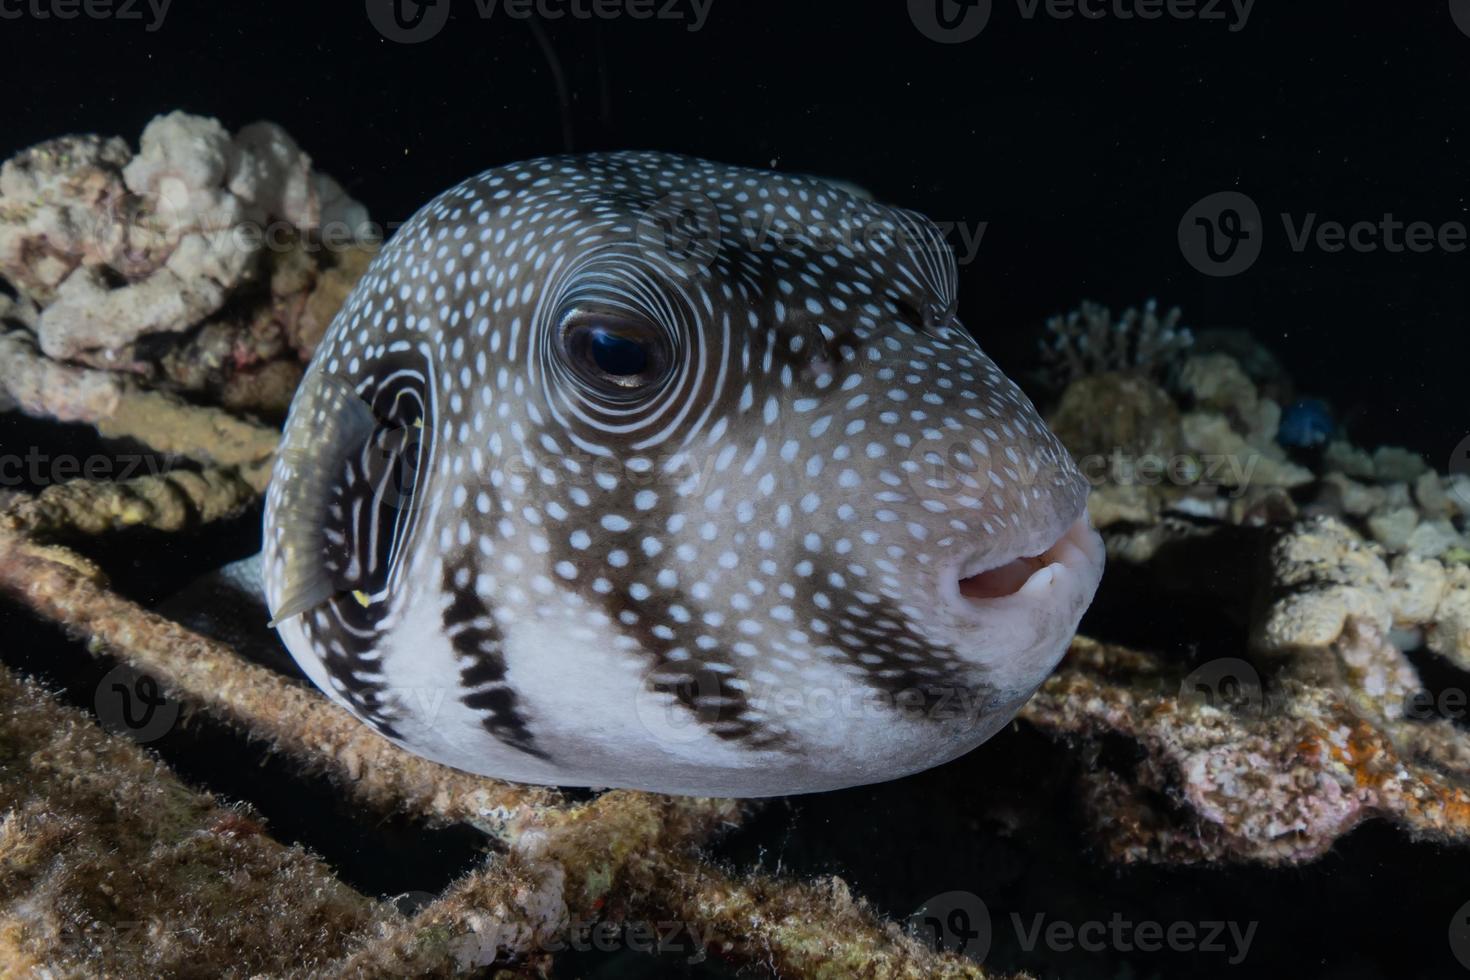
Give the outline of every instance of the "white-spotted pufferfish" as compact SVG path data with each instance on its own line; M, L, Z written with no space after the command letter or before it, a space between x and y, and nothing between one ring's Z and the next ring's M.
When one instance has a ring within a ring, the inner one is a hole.
M818 791L895 778L950 760L984 741L1011 718L1060 659L1102 576L1103 549L1085 514L1087 483L1027 399L956 320L956 266L936 225L828 182L654 152L553 157L492 169L439 195L401 228L375 259L325 334L294 401L266 503L264 570L266 597L283 641L314 684L408 751L465 770L528 783L633 788L681 794L756 796Z

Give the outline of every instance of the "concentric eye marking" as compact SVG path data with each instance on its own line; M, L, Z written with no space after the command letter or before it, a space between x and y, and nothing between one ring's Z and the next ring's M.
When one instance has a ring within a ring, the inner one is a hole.
M581 380L611 394L633 395L662 380L670 363L668 345L662 331L641 319L625 315L584 309L570 311L563 319L561 330L562 349L569 365Z

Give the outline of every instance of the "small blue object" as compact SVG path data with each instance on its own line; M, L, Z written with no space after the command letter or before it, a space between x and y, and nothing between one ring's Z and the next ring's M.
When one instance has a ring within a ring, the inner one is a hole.
M1283 412L1277 436L1278 443L1291 448L1309 448L1323 445L1332 437L1336 428L1329 405L1319 399L1308 398L1296 401Z

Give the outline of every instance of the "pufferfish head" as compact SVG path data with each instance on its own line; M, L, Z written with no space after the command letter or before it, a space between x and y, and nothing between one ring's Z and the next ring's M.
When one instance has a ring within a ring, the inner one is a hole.
M975 746L1007 722L1058 661L1101 578L1102 548L1085 515L1087 484L1033 407L958 321L954 258L931 221L814 178L775 174L659 154L630 153L553 158L488 171L442 194L405 225L375 261L326 334L294 404L267 504L267 594L284 640L314 683L405 748L463 769L522 781L716 795L773 795L873 782L936 765Z

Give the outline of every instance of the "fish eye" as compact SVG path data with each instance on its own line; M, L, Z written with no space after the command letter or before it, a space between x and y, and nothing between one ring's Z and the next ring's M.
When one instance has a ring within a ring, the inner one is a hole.
M653 325L638 319L621 315L577 311L565 318L562 333L563 348L571 367L586 380L600 387L621 391L637 390L655 382L661 377L668 358L661 332Z

